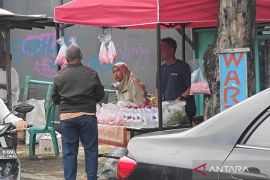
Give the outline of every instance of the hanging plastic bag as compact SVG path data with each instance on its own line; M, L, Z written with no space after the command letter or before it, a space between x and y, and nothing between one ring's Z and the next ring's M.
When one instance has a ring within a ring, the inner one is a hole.
M101 42L99 56L99 60L101 65L109 64L108 58L107 55L107 49L105 43L106 42Z
M112 64L116 59L116 51L115 46L112 40L111 39L111 34L105 34L98 37L101 43L100 47L99 56L99 60L101 65L110 64Z
M65 65L67 64L66 57L66 51L67 47L64 40L64 37L62 37L58 39L57 42L60 46L61 46L56 58L55 63L55 64L60 65L60 66Z
M111 65L116 59L116 51L115 46L113 41L112 40L109 42L108 49L108 59Z
M78 46L77 41L75 37L71 36L69 39L70 45L73 45L79 47L79 44Z
M26 119L27 123L32 125L35 128L40 128L44 127L46 123L45 110L44 106L45 100L42 100L31 99L27 100L27 103L34 106L35 108L30 112L26 114ZM29 131L26 131L25 142L27 146L29 143L30 138ZM36 142L38 143L42 135L42 133L36 135Z
M190 94L205 94L209 95L211 94L208 82L207 81L204 70L204 60L196 59L198 60L190 60L189 63L192 73L191 76L191 85Z

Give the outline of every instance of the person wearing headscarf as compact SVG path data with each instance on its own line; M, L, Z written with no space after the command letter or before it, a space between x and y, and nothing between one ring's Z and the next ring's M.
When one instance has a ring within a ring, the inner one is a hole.
M146 103L146 95L145 86L141 83L139 79L135 77L126 64L122 62L120 62L113 65L112 70L114 77L117 82L112 84L115 86L116 90L117 100L120 101L128 101L133 103L137 105L145 105ZM116 171L115 171L117 164L118 160L116 159L108 159L105 161L105 165L101 173L101 176L107 179L111 179L110 178L114 179L116 176ZM120 157L125 155L126 153L126 148L119 147L115 147L111 150L111 154L116 154Z
M127 64L123 63L124 62L120 62L113 65L112 70L114 77L117 82L113 84L116 88L117 92L116 93L118 102L119 101L127 101L132 102L138 105L142 105L146 104L146 95L145 86L141 83L139 79L135 77L131 70L128 68Z

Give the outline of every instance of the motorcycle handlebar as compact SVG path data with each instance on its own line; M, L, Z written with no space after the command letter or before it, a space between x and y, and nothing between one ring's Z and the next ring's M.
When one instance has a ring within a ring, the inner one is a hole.
M3 136L6 135L14 135L17 131L16 127L15 129L9 130L4 133L3 132ZM26 129L24 130L29 130L30 127L33 127L33 125L28 125Z

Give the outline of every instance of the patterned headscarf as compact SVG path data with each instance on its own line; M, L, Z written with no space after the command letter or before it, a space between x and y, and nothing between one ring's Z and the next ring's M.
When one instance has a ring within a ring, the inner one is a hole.
M146 95L145 86L141 83L139 79L135 77L126 64L122 62L116 64L112 67L118 67L120 71L121 71L123 75L123 80L122 78L121 82L114 83L115 88L116 86L117 92L117 97L119 101L129 101L134 103L138 105L141 105L146 104Z
M133 74L128 67L126 63L120 62L115 64L114 64L112 68L117 67L119 68L123 75L123 80L122 78L121 82L117 82L113 84L116 88L118 90L121 92L127 91L129 80L132 78L136 78Z

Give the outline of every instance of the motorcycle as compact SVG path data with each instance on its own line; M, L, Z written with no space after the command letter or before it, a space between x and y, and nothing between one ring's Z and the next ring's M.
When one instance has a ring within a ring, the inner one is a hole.
M16 127L11 123L5 123L5 119L12 113L15 111L19 113L19 115L23 115L23 116L27 113L33 110L34 106L30 105L26 103L20 103L8 114L3 118L2 123L0 123L0 145L1 143L0 152L0 179L7 180L20 180L21 178L21 166L20 161L16 153L16 148L14 144L13 137L14 139L14 134L16 134Z

